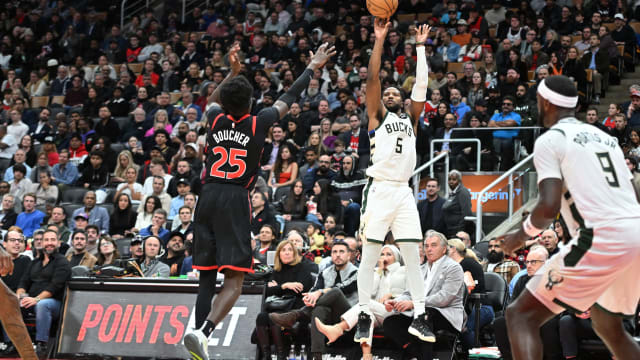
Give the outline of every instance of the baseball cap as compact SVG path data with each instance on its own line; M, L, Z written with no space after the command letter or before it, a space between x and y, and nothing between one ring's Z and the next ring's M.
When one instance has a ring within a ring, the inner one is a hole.
M179 184L183 184L190 185L190 183L188 179L186 178L179 178L176 184L179 185Z
M184 243L185 238L184 234L177 230L170 233L169 239L171 239L176 236L180 237Z
M88 221L89 219L88 215L85 213L78 213L74 218L74 220L76 220L80 218Z
M197 152L198 150L198 146L194 143L188 143L184 146L192 148L193 150Z
M136 245L137 244L141 244L142 242L142 241L139 237L135 237L131 239L130 246Z
M616 15L615 13L614 19L616 19L625 20L624 15L621 13L617 13Z
M636 89L632 89L630 93L630 96L633 97L633 96L640 97L640 90Z
M54 142L54 138L51 136L46 136L43 141L43 143L52 143Z
M458 19L457 25L468 25L467 23L464 19L460 19L459 21Z

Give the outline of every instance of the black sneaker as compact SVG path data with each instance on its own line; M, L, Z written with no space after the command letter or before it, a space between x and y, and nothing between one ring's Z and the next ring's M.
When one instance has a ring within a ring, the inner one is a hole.
M373 322L370 315L365 312L360 312L358 317L358 321L356 327L356 332L354 337L354 341L360 343L371 343L372 336L373 330Z
M435 336L427 323L426 317L425 315L421 315L413 320L408 330L409 333L417 337L422 341L434 343L436 341Z

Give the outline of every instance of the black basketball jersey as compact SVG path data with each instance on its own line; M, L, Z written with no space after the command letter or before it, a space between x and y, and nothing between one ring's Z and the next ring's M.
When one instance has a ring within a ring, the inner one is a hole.
M205 182L225 183L238 184L250 190L254 186L267 131L272 124L279 119L278 111L271 107L261 110L256 117L248 114L239 119L234 119L231 115L225 114L221 108L216 107L207 112L208 122L206 152L206 173Z

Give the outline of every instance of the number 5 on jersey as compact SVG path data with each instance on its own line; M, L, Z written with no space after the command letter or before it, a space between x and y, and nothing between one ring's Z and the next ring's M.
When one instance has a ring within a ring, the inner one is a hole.
M213 163L209 176L226 179L233 179L241 177L246 172L246 164L243 158L247 156L247 150L245 149L230 148L228 153L227 149L221 146L218 146L212 149L212 155L220 155L219 159ZM219 170L224 164L228 164L232 167L236 167L236 170L227 172Z

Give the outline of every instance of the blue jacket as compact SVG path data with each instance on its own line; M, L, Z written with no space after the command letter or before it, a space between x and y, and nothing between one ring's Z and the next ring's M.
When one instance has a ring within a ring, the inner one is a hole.
M159 236L158 236L162 242L165 247L168 242L170 233L170 231L163 227L162 227L159 232ZM151 226L153 225L149 225L148 227L141 229L140 230L140 235L144 237L153 235L151 231Z
M16 221L15 225L22 229L25 237L31 237L34 231L40 228L44 218L45 214L39 210L35 210L30 213L23 212L18 215Z
M456 43L452 41L451 41L448 47L447 48L447 54L446 52L448 62L456 62L458 58L461 47ZM437 48L437 51L440 55L441 53L444 57L444 46L442 45Z
M110 217L106 209L98 206L95 206L89 214L89 224L97 225L102 233L104 231L108 232L109 230ZM82 213L86 213L84 206L75 210L70 220L70 228L72 231L75 230L75 218L78 214Z

